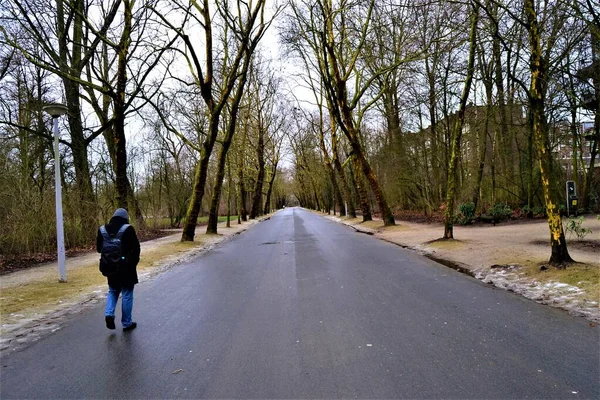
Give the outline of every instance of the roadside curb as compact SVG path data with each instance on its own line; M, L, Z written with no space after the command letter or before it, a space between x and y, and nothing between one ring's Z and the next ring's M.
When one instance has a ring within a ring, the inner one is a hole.
M342 222L343 224L352 228L356 231L360 233L363 233L369 235L375 235L376 231L369 228L360 227L354 226L356 225L349 224Z

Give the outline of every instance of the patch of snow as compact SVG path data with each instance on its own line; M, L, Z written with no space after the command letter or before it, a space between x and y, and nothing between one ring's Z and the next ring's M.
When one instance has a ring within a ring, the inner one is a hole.
M552 282L542 283L529 278L517 268L510 267L503 269L481 269L475 272L475 277L487 283L506 290L514 292L539 303L549 305L566 310L575 315L583 316L589 320L595 322L600 322L600 309L597 302L585 299L586 293L579 288L565 283L557 282Z

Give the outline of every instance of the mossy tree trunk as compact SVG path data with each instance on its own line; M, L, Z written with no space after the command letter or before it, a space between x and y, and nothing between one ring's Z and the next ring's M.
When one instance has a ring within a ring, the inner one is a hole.
M437 53L433 53L431 63L428 56L425 60L426 75L428 82L428 110L430 122L430 126L429 131L431 143L431 152L430 154L432 159L431 166L432 181L431 185L433 188L432 192L433 196L432 202L439 205L440 200L442 197L442 190L440 164L439 157L438 130L436 104L437 104L437 95L435 85L436 79L435 70L435 66L437 63Z
M330 0L324 0L323 4L326 40L324 44L327 57L330 89L329 94L335 99L334 103L338 109L333 111L337 117L340 127L350 143L352 150L353 157L368 182L377 202L385 226L395 225L395 221L382 189L372 168L366 156L365 151L360 142L359 132L354 118L353 111L357 103L356 97L351 102L348 92L347 83L353 66L343 65L337 53L338 40L344 40L336 35L334 25L334 14L333 5ZM364 36L369 23L374 2L370 1L363 33ZM362 36L361 42L355 51L360 51L366 38Z
M581 199L582 199L582 208L588 210L590 205L590 198L592 185L594 180L595 160L598 154L598 148L600 145L600 25L591 23L590 26L590 33L592 45L592 60L596 62L592 78L594 92L594 96L596 100L596 109L592 111L595 113L594 122L594 126L592 134L592 140L590 152L590 160L587 166L587 171L584 176Z
M255 183L254 191L251 209L249 217L251 219L257 218L260 214L260 210L265 172L264 142L265 132L265 126L260 121L262 117L259 114L258 139L256 154L258 165L258 171Z
M227 159L227 177L228 181L227 194L227 214L226 227L229 228L231 227L231 208L232 194L232 190L233 186L232 183L231 164L229 156Z
M247 125L242 133L242 137L241 146L240 150L238 154L238 168L237 172L238 178L238 213L240 221L247 221L247 207L246 209L247 198L245 182L245 158L244 149L246 148L247 138L248 133L247 130Z
M552 154L550 149L547 125L545 113L545 97L547 86L547 66L541 50L541 33L533 0L524 0L524 11L527 21L526 27L528 35L530 48L530 71L531 79L528 97L532 121L533 137L534 145L537 151L543 191L550 232L551 252L550 263L557 265L573 261L569 254L556 198L551 186L552 172Z
M333 191L334 199L338 206L340 216L345 216L346 214L344 203L338 183L334 166L325 143L325 137L322 106L319 106L319 123L318 130L319 144L323 155L323 159L329 176Z
M362 217L363 222L370 221L372 220L372 216L371 209L368 198L368 192L365 186L364 179L358 162L353 158L349 159L350 165L350 176L352 181L354 185L355 190L358 196Z
M66 31L66 24L64 12L64 2L59 0L57 4L57 32L59 36L59 58L58 67L66 75L62 77L64 92L68 110L67 114L70 131L73 166L75 170L75 176L81 202L79 212L84 232L94 235L97 222L97 215L95 209L96 202L93 190L87 151L88 144L84 135L81 115L80 82L83 66L82 42L83 38L83 2L77 2L66 19L72 18L72 44L67 43L67 39L70 35Z
M237 128L238 115L245 88L252 59L252 55L266 27L262 22L256 35L256 39L252 40L249 45L244 54L244 60L240 69L234 96L230 100L227 125L225 136L221 144L221 150L218 157L217 169L211 202L206 234L217 234L218 217L221 200L221 195L228 152Z
M268 182L268 186L266 195L263 210L264 215L271 213L271 201L274 183L277 173L278 160L276 159L273 163L271 172L270 173L270 177Z
M341 162L340 163L339 157L338 142L335 125L333 125L331 133L332 153L332 162L341 186L343 194L345 200L345 204L344 204L348 217L352 218L356 218L356 208L353 196L349 186L347 177Z
M241 64L248 49L253 47L252 43L260 41L264 32L254 26L257 21L264 23L264 16L265 0L259 0L255 3L248 3L238 2L237 10L247 12L243 15L234 15L227 5L218 2L214 5L227 21L229 28L239 29L237 37L239 42L228 69L218 86L220 90L217 96L213 92L215 87L214 76L213 27L211 4L208 0L204 1L195 3L193 9L200 13L198 20L203 21L202 28L204 32L205 68L201 66L199 57L188 35L184 34L183 29L174 29L178 36L182 38L193 61L194 72L203 99L208 109L209 128L200 153L200 159L196 167L193 189L184 225L181 241L193 241L207 178L209 163L218 134L220 118L225 105L230 101L230 96L238 80Z
M133 18L131 1L124 1L123 25L123 29L120 40L116 50L118 55L117 62L117 72L116 87L112 97L114 110L113 125L115 156L115 162L117 198L117 205L121 208L128 208L129 183L127 176L127 159L125 129L125 114L126 108L125 101L127 81L127 59L131 42L132 20Z
M472 83L474 72L478 18L479 20L479 6L474 4L471 14L470 44L468 65L467 68L467 74L461 97L459 108L453 128L450 160L448 168L448 177L446 199L446 204L444 230L444 239L453 239L454 208L457 174L457 169L463 125L465 114L465 110Z

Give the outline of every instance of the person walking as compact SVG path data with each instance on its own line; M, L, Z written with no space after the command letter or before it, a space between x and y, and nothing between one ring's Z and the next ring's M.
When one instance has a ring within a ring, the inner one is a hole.
M124 208L118 208L114 213L108 224L101 226L98 231L96 245L98 253L101 253L100 264L100 272L107 277L108 289L105 312L105 321L107 329L115 329L115 311L120 294L121 295L122 311L121 323L124 331L135 329L137 325L132 319L134 285L138 283L138 277L136 268L140 258L140 245L137 235L133 226L129 225L129 214Z

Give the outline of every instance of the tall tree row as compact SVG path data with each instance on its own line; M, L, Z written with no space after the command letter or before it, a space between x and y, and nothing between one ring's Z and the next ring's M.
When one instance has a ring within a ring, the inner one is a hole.
M41 108L52 101L67 104L68 112L61 124L60 160L65 201L65 223L68 247L85 246L94 239L98 223L109 218L116 207L125 207L135 216L137 228L166 225L185 226L183 240L192 240L199 215L217 215L222 213L225 164L235 169L235 161L250 157L245 168L254 168L254 155L242 146L233 146L235 151L228 156L228 144L235 143L232 135L242 127L235 118L246 95L246 77L258 45L277 13L275 8L265 9L265 1L188 2L116 0L108 2L99 0L11 1L3 2L0 29L0 66L2 83L1 122L2 172L2 217L16 229L1 238L2 255L46 251L53 247L53 204L48 200L53 189L50 119ZM270 132L264 137L264 192L257 215L285 203L284 184L279 180L282 142L272 142ZM242 185L253 185L255 176L251 169L242 181L227 177L227 204L238 198L233 192L251 197L257 189L245 190ZM214 143L219 143L220 154L213 154ZM10 184L23 189L17 196ZM209 228L214 228L216 218L210 217ZM212 203L202 202L205 193ZM39 225L41 215L47 222ZM253 131L245 139L253 140ZM187 72L180 67L190 66Z
M470 222L477 214L494 222L516 210L526 216L547 215L551 234L551 263L570 262L560 216L566 209L565 180L575 180L579 185L581 211L598 210L598 180L595 165L597 152L598 88L597 9L586 1L526 1L522 3L487 0L456 2L356 2L340 1L290 1L281 39L303 64L302 78L314 92L324 97L323 108L317 100L303 106L306 117L313 122L319 109L327 109L333 120L325 127L323 137L333 136L340 130L348 147L346 168L354 162L362 167L347 169L357 190L365 177L370 184L366 193L356 190L360 205L375 204L375 212L388 222L388 211L446 215L444 237L451 238L453 224ZM318 198L314 186L331 186L332 198L345 195L322 176L331 174L330 148L322 142L296 141L296 188L300 203L323 208L329 192ZM314 143L320 151L325 170L311 172L307 148L314 149ZM477 29L473 28L474 10L478 10Z
M444 237L452 238L454 224L471 222L476 216L494 222L512 213L548 217L552 263L570 262L562 225L568 199L564 189L567 180L576 182L580 211L599 211L600 201L598 168L600 68L599 14L595 3L588 0L523 1L467 0L454 2L415 0L291 0L276 4L262 0L195 1L137 0L5 0L0 13L0 214L10 233L0 232L1 251L24 254L53 248L53 168L60 164L64 193L66 237L69 247L85 246L92 241L97 225L110 216L115 207L127 207L140 229L163 225L183 228L182 241L193 240L198 225L207 223L206 233L216 233L221 216L235 214L239 223L295 201L300 205L367 221L377 216L390 226L406 212L445 217ZM69 112L60 121L60 158L53 160L51 120L41 109L48 102L66 103ZM283 55L269 61L262 45L268 35L274 38L276 24Z

